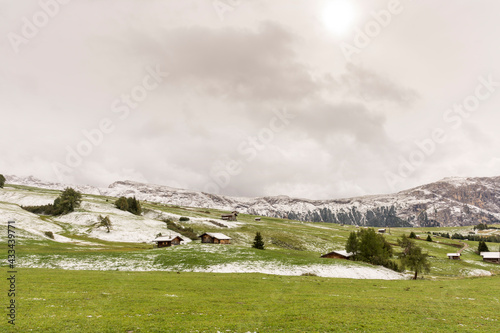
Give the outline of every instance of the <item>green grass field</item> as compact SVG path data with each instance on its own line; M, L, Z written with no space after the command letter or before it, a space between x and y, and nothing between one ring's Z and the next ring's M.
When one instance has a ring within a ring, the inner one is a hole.
M0 329L7 332L257 332L376 332L497 332L500 324L500 277L453 279L438 281L395 281L332 279L309 276L293 277L256 274L233 274L89 271L72 271L49 269L19 269L17 276L17 329L11 330L4 319ZM2 276L7 276L6 269L1 268Z
M226 212L212 209L172 206L153 203L143 203L150 220L165 213L191 217L191 221L174 223L193 229L198 234L206 232L222 232L232 237L232 245L201 244L197 241L176 247L156 249L150 244L101 240L56 217L32 216L33 222L45 222L43 231L60 230L58 234L78 243L59 242L43 237L35 237L27 230L19 229L16 248L18 271L16 278L17 324L14 330L7 324L6 315L0 325L0 331L27 332L333 332L375 332L496 332L500 326L500 265L485 263L475 252L478 242L445 239L433 236L433 242L426 242L427 232L469 233L472 227L428 228L390 228L385 236L391 244L396 244L399 237L412 231L423 239L415 241L430 255L431 271L418 281L357 280L326 278L315 276L289 276L256 274L210 273L219 267L241 265L252 268L263 264L286 269L290 272L307 272L310 267L371 269L371 265L342 260L320 259L321 254L344 248L348 236L356 227L325 223L311 223L264 217L258 222L253 215L240 214L237 224L230 228L221 228L208 222ZM78 210L97 215L103 211L110 215L112 221L120 215L112 210L114 198L86 195L82 199L97 211ZM10 186L20 196L56 197L59 192L16 186ZM262 232L266 246L264 251L250 248L256 231ZM462 261L447 260L446 254L457 251L466 244L470 246L462 252ZM5 212L20 212L19 206L10 202L0 202ZM8 290L7 269L4 261L1 268L4 290ZM6 223L0 226L0 237L6 237ZM497 250L499 244L487 243L491 251ZM144 217L131 216L130 221L142 221ZM478 275L493 275L489 277L473 277ZM2 297L7 307L8 298Z

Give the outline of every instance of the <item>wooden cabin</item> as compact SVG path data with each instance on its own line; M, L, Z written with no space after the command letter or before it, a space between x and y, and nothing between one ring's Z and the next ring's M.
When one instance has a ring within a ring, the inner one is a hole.
M236 211L234 211L230 214L225 214L221 215L221 219L223 220L232 221L237 221L237 217L239 213Z
M181 237L177 236L171 237L161 236L152 241L156 243L157 247L160 248L174 246L180 245L182 241L184 241Z
M201 235L200 234L201 242L203 243L224 244L230 244L231 240L231 238L221 233L205 233Z
M257 217L256 216L255 221L261 221L261 217Z
M454 260L460 260L460 258L461 254L459 253L448 253L447 255L449 259Z
M386 229L378 229L378 233L386 233Z
M487 262L492 263L500 264L500 252L481 252L481 256L483 257L483 261Z
M351 253L346 252L348 251L341 250L337 250L339 251L333 251L327 254L321 256L321 258L322 258L343 259L348 260L355 254Z

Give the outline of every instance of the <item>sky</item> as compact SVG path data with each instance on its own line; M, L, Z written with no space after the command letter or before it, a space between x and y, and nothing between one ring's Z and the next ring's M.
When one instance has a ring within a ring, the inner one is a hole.
M66 0L0 1L0 174L35 177L50 181L106 187L117 180L130 180L233 196L287 196L314 199L329 199L396 192L449 177L487 177L500 175L500 112L500 26L498 1L326 0L289 1L283 0L130 0L72 1Z

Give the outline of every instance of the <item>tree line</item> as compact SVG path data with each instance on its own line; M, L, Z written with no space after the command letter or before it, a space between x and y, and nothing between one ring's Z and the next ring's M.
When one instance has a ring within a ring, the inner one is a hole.
M142 213L142 208L140 202L134 197L136 196L127 198L123 196L122 196L115 201L115 205L118 209L129 212L136 215L141 215Z
M482 241L496 243L500 243L500 236L498 235L475 235L471 234L467 235L463 235L458 233L455 233L450 235L449 233L433 232L434 235L439 236L445 238L461 240L478 241Z
M399 263L391 259L394 255L393 248L381 234L377 234L373 228L361 229L356 232L351 232L346 243L345 250L353 255L353 260L367 262L376 265L380 265L399 272L403 272L407 268L415 272L414 279L417 279L418 273L426 272L430 272L430 264L427 259L429 255L422 252L421 248L415 244L413 240L403 235L401 239L398 239L398 245L402 248L401 252L397 254L397 259L399 259Z
M61 194L58 198L56 198L52 204L43 205L37 206L21 206L21 208L30 212L41 215L48 215L55 216L64 215L72 212L80 206L82 198L82 194L72 188L66 188Z

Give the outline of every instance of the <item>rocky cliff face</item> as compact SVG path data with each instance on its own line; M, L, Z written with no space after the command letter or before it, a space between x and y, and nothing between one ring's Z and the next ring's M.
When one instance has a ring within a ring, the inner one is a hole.
M312 200L292 198L285 196L250 198L230 197L174 188L163 186L126 181L115 182L107 188L97 188L89 186L76 186L75 188L84 193L114 196L135 196L140 200L144 200L175 205L220 209L229 211L237 210L243 213L274 217L287 218L306 221L362 225L378 227L417 226L462 226L483 223L491 224L500 222L500 176L491 178L447 178L435 183L429 184L394 194L332 200ZM8 175L6 182L55 189L62 189L68 186L64 184L46 183L34 178L20 178Z

